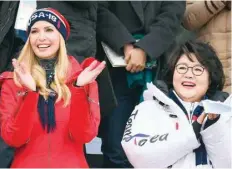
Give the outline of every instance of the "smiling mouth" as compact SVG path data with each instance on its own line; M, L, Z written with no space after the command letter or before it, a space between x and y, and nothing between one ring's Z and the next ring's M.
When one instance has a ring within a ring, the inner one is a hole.
M50 45L38 45L37 47L40 49L45 49L50 47Z
M189 82L182 82L182 84L181 82L182 86L187 87L195 87L197 85L195 83Z

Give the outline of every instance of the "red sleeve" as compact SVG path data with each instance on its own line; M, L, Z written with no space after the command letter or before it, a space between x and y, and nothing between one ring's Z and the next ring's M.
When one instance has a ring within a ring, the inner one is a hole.
M29 140L31 131L33 127L35 112L37 112L37 105L39 93L29 91L25 96L21 96L17 95L17 92L14 87L15 87L14 83L12 80L8 80L3 83L1 91L0 102L0 118L1 136L6 143L11 146L15 147L19 147L26 143ZM16 98L18 97L24 97L22 98Z
M72 95L71 101L70 120L69 127L70 137L75 141L82 142L80 143L85 143L90 142L93 138L97 136L98 132L98 129L100 121L100 111L98 93L98 87L96 82L94 82L85 87L73 87L75 86L70 87L70 88Z

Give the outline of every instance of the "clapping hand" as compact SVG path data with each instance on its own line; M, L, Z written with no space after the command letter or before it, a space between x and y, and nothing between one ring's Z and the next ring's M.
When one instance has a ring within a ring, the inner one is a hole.
M88 84L94 81L97 77L102 71L105 67L105 61L101 62L99 65L96 60L94 61L87 67L81 72L77 79L76 85L79 86L83 86Z
M37 90L36 89L36 85L35 81L32 76L30 72L24 63L19 63L16 59L12 59L12 63L14 68L14 70L16 74L17 79L21 85L33 91Z

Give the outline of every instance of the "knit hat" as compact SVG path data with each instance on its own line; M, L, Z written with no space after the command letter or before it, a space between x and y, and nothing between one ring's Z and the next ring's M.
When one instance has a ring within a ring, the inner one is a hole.
M43 8L36 10L31 16L28 22L27 32L28 36L31 30L31 27L38 21L46 21L54 25L59 32L60 32L64 39L65 40L67 40L70 34L70 26L68 22L65 17L56 10L52 8Z

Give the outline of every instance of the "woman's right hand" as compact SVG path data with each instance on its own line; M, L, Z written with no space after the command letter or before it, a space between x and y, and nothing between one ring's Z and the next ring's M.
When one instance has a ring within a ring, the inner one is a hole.
M197 121L199 124L203 124L204 120L206 117L210 120L215 120L218 116L218 114L210 113L207 114L203 112L198 118Z
M33 91L36 91L36 85L35 81L32 76L30 72L24 63L19 63L16 59L12 59L12 64L18 80L21 85Z
M78 86L83 86L93 82L97 77L103 70L105 67L105 63L106 65L105 61L103 61L98 65L97 66L98 62L96 60L94 61L80 73L77 79L76 84Z

